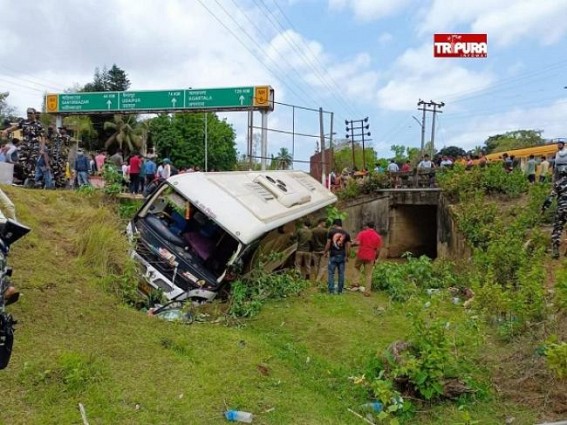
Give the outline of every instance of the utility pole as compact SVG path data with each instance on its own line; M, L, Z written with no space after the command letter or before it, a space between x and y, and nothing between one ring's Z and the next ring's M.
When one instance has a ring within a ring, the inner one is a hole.
M321 182L324 186L325 184L326 178L325 155L325 137L324 132L323 113L323 109L321 106L319 109L320 132L321 154Z
M421 131L421 156L423 157L424 153L425 141L425 134L426 112L433 112L432 125L431 141L430 152L430 157L433 158L434 152L435 129L435 125L436 113L441 113L443 112L439 109L445 106L445 102L434 102L432 99L428 102L419 99L418 103L418 110L423 112L422 116ZM433 107L433 109L428 109L428 107Z
M369 123L368 125L369 118L368 117L358 120L345 120L347 135L346 133L346 138L351 140L352 149L353 169L355 168L355 152L354 147L355 139L359 137L361 138L362 146L362 165L363 169L366 169L365 152L365 136L371 136L371 133L368 131L364 131L369 129Z
M431 138L431 148L430 157L433 158L434 152L435 129L435 125L436 113L441 113L443 112L439 110L436 108L441 108L445 106L444 102L441 102L437 103L431 100L430 103L433 107L432 129Z
M419 98L418 105L418 110L419 110L423 111L421 125L421 145L420 154L422 158L424 154L425 134L426 112L427 110L425 104L427 103L420 99ZM420 110L419 106L423 106Z

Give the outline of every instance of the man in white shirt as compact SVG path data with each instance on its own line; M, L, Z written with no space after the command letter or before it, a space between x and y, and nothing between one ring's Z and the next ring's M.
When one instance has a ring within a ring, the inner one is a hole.
M426 154L423 159L419 162L418 166L418 170L430 170L433 168L433 164L428 154Z
M396 164L394 159L391 159L389 165L388 163L387 171L390 172L399 172L399 166Z
M396 164L394 159L391 159L390 162L387 167L387 171L390 176L390 180L392 187L397 188L399 187L399 178L398 174L399 170L399 166Z
M416 177L420 185L426 185L430 187L433 186L433 182L434 176L433 170L434 166L427 153L419 163L417 167L419 173ZM426 174L427 171L430 171L430 173ZM426 182L424 180L427 178Z
M442 160L440 163L440 167L443 168L448 167L450 168L453 164L451 160L446 156L443 156Z

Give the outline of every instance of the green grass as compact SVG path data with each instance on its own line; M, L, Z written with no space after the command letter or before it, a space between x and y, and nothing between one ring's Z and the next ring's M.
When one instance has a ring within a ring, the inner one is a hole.
M348 377L363 374L370 358L406 335L409 327L403 305L391 305L383 295L375 294L369 298L349 292L340 297L323 294L313 288L300 297L268 303L257 318L227 327L226 322L215 323L173 324L152 318L123 304L115 292L108 290L108 281L127 276L127 249L117 208L106 206L100 195L58 191L38 191L7 187L6 191L16 204L19 219L32 227L33 232L14 246L10 260L14 270L14 279L23 294L20 301L9 308L18 321L14 354L9 368L0 372L0 425L81 424L78 402L84 404L90 424L226 424L222 414L227 407L255 413L254 424L362 424L361 420L347 411L365 402L367 397ZM534 414L492 396L465 404L473 419L483 424L502 423L507 415L516 417L514 424L534 423ZM411 424L462 424L463 412L452 402L430 408L423 405ZM486 347L471 347L472 355L477 355ZM479 378L486 378L484 369L478 368Z

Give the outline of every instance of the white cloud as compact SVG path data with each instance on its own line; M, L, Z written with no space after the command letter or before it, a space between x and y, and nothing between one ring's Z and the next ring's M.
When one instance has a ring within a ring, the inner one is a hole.
M457 124L451 124L450 120L442 121L444 129L449 136L445 136L446 146L455 145L467 149L471 149L478 145L482 145L489 136L499 133L521 129L544 129L543 137L550 139L564 136L567 132L567 124L564 118L567 114L567 97L556 101L546 106L522 109L514 109L510 111L498 114L471 116L465 124L461 119Z
M434 0L433 5L423 10L424 20L419 30L420 34L428 34L450 32L463 25L470 25L470 33L488 33L489 49L492 42L499 46L505 46L520 43L525 39L536 39L542 44L551 44L557 41L566 34L567 28L564 24L564 19L567 12L567 0L542 1L538 0L500 0L496 2L492 0L477 0L473 2L457 2L450 0Z
M329 0L329 8L333 11L341 11L347 8L352 10L356 19L365 22L372 21L396 14L408 6L411 2L411 0L335 0Z
M418 98L427 100L444 101L449 96L454 98L456 93L462 93L470 91L483 89L489 86L493 80L493 76L485 72L475 72L457 65L453 62L442 59L434 58L431 44L424 44L419 48L406 50L396 61L391 71L392 79L377 92L378 101L381 107L392 110L415 110Z

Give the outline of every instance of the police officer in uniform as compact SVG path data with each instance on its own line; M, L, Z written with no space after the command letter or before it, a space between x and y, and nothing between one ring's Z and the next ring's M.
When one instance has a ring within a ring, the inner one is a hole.
M17 129L21 129L23 134L23 140L19 147L23 158L21 160L24 171L23 178L33 182L35 174L36 163L40 152L44 152L45 140L44 128L37 118L38 114L34 108L27 108L27 118L21 120L15 125L3 130L2 135L4 137Z
M558 165L555 169L555 179L552 192L546 199L542 207L542 213L551 205L553 197L557 197L557 208L555 213L553 229L551 238L552 242L552 256L555 260L559 258L559 248L564 227L567 222L567 165Z

